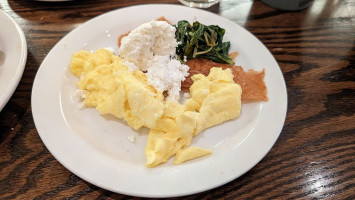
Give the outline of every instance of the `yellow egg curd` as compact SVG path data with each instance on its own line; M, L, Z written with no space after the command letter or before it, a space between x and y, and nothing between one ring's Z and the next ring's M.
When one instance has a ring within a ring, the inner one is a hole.
M209 75L207 77L201 74L194 75L192 78L194 82L190 88L190 94L191 98L187 99L183 105L175 101L165 101L162 91L157 90L152 86L148 84L146 75L141 70L130 71L128 67L123 64L123 60L109 51L104 49L100 49L92 53L85 51L80 51L74 54L70 66L71 73L80 78L78 88L85 91L86 97L84 100L86 106L95 108L102 114L110 114L127 122L129 126L137 130L142 127L146 127L150 129L148 139L145 150L147 167L153 167L157 165L168 161L171 157L175 155L174 163L179 164L185 161L197 158L211 153L210 150L189 146L193 137L205 129L216 125L239 116L241 108L241 87L233 81L233 75L230 69L212 68Z

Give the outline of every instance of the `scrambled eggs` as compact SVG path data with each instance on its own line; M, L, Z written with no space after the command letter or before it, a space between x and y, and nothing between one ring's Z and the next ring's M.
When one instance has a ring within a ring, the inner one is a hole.
M123 63L123 59L104 49L100 49L93 53L85 51L79 51L73 55L70 69L73 74L80 78L78 85L79 89L84 90L86 94L85 105L89 107L94 107L102 114L111 114L116 117L125 120L133 129L138 129L144 126L150 128L148 139L145 150L147 167L152 167L165 162L175 155L174 163L179 164L185 161L200 157L211 153L210 150L193 147L188 147L193 137L205 129L223 122L240 116L241 102L241 87L233 81L233 76L230 69L212 68L209 75L205 76L201 74L195 75L192 78L194 82L190 89L191 98L186 100L183 105L175 101L164 101L164 96L162 92L149 85L145 74L139 70L132 72Z

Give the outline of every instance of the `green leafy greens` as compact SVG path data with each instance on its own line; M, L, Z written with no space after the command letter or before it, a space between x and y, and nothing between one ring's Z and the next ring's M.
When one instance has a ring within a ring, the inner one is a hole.
M223 37L225 33L225 29L218 27L220 26L214 25L206 26L196 21L191 25L187 20L181 20L175 25L176 29L176 33L175 33L178 43L176 50L177 57L182 63L182 61L186 55L186 59L199 58L204 58L220 63L226 63L234 65L233 59L228 56L230 46L230 42L223 42Z

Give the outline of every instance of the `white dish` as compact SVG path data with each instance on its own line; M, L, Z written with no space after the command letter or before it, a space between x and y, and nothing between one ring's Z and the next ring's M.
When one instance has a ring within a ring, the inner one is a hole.
M129 7L113 11L97 17L78 27L62 39L50 52L41 65L35 80L32 93L32 108L34 120L39 134L45 145L58 161L75 174L90 183L114 192L136 196L147 197L170 197L181 196L200 192L214 188L233 180L246 172L259 162L271 148L281 132L286 115L287 103L287 97L284 79L277 62L261 42L246 30L231 21L206 11L175 5L164 5L154 4ZM206 24L217 24L222 27L226 28L225 40L230 40L232 44L231 50L240 52L237 62L246 69L251 68L257 70L266 69L265 81L268 89L269 102L263 103L244 104L239 118L209 129L201 133L192 141L193 145L213 150L211 155L178 165L169 162L153 168L146 168L144 150L147 137L146 130L141 133L135 132L124 122L109 116L101 116L95 109L89 108L81 110L78 102L74 96L78 79L69 72L69 65L72 53L82 50L94 50L104 47L112 47L117 51L116 45L118 36L129 31L141 24L162 16L174 23L181 19L196 20ZM136 136L136 143L131 143L127 137Z
M7 14L4 11L0 10L0 74L0 112L8 101L12 95L16 88L22 76L26 62L27 54L27 46L25 37L22 30L18 24Z

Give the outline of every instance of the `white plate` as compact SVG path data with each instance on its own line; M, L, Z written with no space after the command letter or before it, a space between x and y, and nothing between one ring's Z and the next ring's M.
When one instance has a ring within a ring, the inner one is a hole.
M283 126L286 114L287 98L285 83L278 64L270 53L260 41L247 31L231 21L206 11L175 5L159 5L155 4L130 7L113 11L95 18L80 26L63 38L49 53L40 67L35 80L32 95L32 110L35 123L41 138L46 146L58 161L75 174L93 184L111 191L135 196L150 197L169 197L187 195L211 189L233 180L249 170L263 158L277 139ZM265 81L268 89L269 102L248 104L243 105L241 116L236 119L206 130L193 140L193 145L213 150L212 155L187 162L181 165L175 165L170 162L153 168L146 168L144 150L147 138L146 130L141 133L135 132L122 121L109 116L101 116L97 110L91 108L80 110L78 101L73 95L77 89L76 84L79 80L71 74L68 69L72 53L83 49L90 50L95 50L101 47L112 47L117 51L116 43L119 35L125 33L143 23L147 22L160 16L164 16L173 23L183 19L190 20L197 20L206 24L217 24L226 29L226 40L230 40L232 44L232 51L238 51L240 55L237 60L237 64L241 64L245 69L252 68L257 70L266 69ZM134 135L137 141L133 144L127 139Z
M26 40L22 30L16 22L8 15L4 11L0 10L0 54L2 54L0 60L0 112L8 101L12 95L16 88L22 76L26 62L27 54L27 49Z

